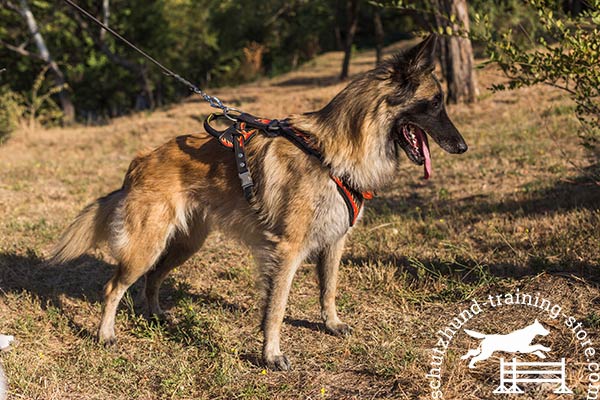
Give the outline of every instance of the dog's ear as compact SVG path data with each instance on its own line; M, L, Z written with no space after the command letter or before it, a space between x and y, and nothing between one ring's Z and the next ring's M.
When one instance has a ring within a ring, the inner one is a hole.
M435 67L435 60L437 41L437 35L431 34L426 38L422 42L415 46L407 52L406 57L408 62L409 74L414 75L419 75L432 72Z
M394 82L418 84L421 77L425 74L431 73L435 67L435 61L437 38L436 34L431 34L420 43L409 49L397 54L386 62L382 63L380 67L376 69L381 75L383 79L390 79Z

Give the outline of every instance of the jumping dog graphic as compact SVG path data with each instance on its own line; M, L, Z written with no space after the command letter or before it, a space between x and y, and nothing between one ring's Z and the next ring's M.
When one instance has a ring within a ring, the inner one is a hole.
M550 333L536 318L535 322L526 327L504 335L496 334L485 334L467 329L463 330L470 336L479 339L483 339L477 349L471 349L465 355L460 358L464 360L473 357L469 364L469 368L475 368L475 363L488 359L495 351L500 351L516 353L532 353L543 359L547 357L543 352L549 352L551 349L540 344L530 344L537 335L545 336Z

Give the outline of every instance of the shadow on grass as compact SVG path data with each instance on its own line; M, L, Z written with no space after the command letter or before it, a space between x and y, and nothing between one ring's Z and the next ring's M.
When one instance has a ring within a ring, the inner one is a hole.
M522 198L496 202L490 202L482 198L474 197L462 199L456 205L459 212L471 212L482 215L493 213L518 213L518 215L531 215L551 213L558 213L575 209L585 209L596 210L600 209L600 186L585 176L581 176L569 181L558 181L551 187L522 194Z
M90 302L97 302L102 300L103 285L107 282L114 271L114 266L87 255L81 257L71 262L58 265L50 265L33 253L29 253L25 255L18 255L14 253L0 253L0 288L5 292L19 293L25 290L38 296L42 302L42 306L47 300L55 306L60 306L59 296L64 295L72 298L86 300Z
M53 307L62 309L61 296L67 296L71 298L84 300L92 303L101 301L103 286L113 273L114 267L91 256L84 256L74 261L60 265L50 265L30 251L25 255L18 255L14 253L0 253L0 287L3 293L12 293L19 294L25 291L31 293L39 299L42 309ZM95 334L77 323L71 318L67 316L69 327L76 335L82 338L94 338Z
M461 213L475 220L482 220L494 213L511 214L522 216L564 212L575 209L600 210L600 185L589 178L593 174L599 175L600 165L586 169L582 175L570 180L562 180L555 182L552 187L534 190L523 187L523 191L510 199L497 201L484 194L478 194L456 199L434 199L423 196L414 190L407 190L407 195L375 198L369 202L369 208L374 210L376 214L406 214L410 217L412 212L417 208L425 211L436 210L436 215L451 215L461 217ZM417 185L413 186L408 189L416 189Z
M308 320L285 317L283 322L294 327L307 329L315 332L319 332L328 333L325 327L324 323L308 321Z
M481 264L471 259L466 259L458 257L451 261L435 258L425 259L427 258L412 259L405 257L398 257L391 255L383 255L375 258L351 257L342 258L342 263L355 265L360 271L365 265L381 264L395 267L394 276L398 281L409 281L420 285L433 281L442 281L446 282L445 288L442 292L432 291L430 298L434 299L459 301L467 298L466 296L473 288L495 284L506 278L521 279L538 275L542 273L585 281L589 284L600 285L600 271L597 264L590 262L577 261L569 262L565 261L554 262L536 257L529 257L526 262L521 265L510 263L503 263Z
M20 255L13 253L0 253L0 290L4 293L10 293L19 294L27 291L39 299L42 310L51 307L63 309L61 297L66 296L70 298L95 303L103 301L103 287L115 271L115 266L88 255L83 256L68 263L53 265L49 264L32 252L25 255ZM213 293L193 293L190 286L184 283L179 283L172 279L166 279L161 288L161 304L166 311L173 307L178 305L181 300L186 299L196 303L221 309L231 313L244 312L245 308L229 302L223 298ZM84 338L95 338L96 334L77 324L70 316L66 315L71 329L78 336ZM143 279L141 279L128 290L134 293L134 297L141 298L140 293L143 288ZM141 305L136 305L135 313L143 314L146 308L140 300ZM123 299L120 304L121 309L127 307ZM100 321L100 314L91 317ZM186 326L179 326L180 330L185 330Z

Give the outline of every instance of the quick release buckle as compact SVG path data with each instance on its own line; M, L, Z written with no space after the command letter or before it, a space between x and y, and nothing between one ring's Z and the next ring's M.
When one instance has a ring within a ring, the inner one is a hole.
M253 181L251 177L251 175L249 171L245 171L247 172L239 173L238 175L241 181L242 188L247 189L245 188L249 187L253 186Z

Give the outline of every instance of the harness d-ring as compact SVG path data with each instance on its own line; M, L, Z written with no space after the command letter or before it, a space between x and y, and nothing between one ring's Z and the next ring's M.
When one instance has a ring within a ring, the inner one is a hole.
M229 113L230 112L232 111L239 114L236 115L238 116L242 114L242 111L236 108L230 107L226 107L223 111L223 115L230 120L234 122L236 122L239 120L235 117L237 116L230 116Z

